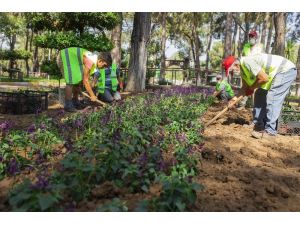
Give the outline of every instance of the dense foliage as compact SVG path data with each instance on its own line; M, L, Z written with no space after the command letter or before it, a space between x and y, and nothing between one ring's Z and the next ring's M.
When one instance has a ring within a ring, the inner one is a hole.
M69 47L79 47L87 49L93 51L93 50L102 51L107 51L111 50L113 46L109 39L103 34L99 35L97 35L86 33L80 35L75 33L71 31L67 32L47 32L43 34L36 37L35 39L35 43L40 47L46 48L63 49Z
M193 177L199 173L197 165L199 160L202 143L201 133L202 129L199 118L211 101L211 98L207 98L208 90L204 89L178 87L164 91L156 91L155 93L126 100L112 107L107 107L95 112L78 114L52 129L50 125L45 127L44 133L56 134L56 129L60 128L60 138L56 139L54 135L47 139L59 144L63 136L67 150L66 154L57 154L64 158L54 165L49 164L49 160L55 156L54 152L44 149L43 160L35 170L36 176L35 180L26 180L15 187L10 196L10 204L13 210L30 211L69 211L73 208L77 208L80 201L91 199L91 193L94 187L108 181L130 193L149 193L151 186L158 185L162 188L160 194L147 200L142 200L137 206L136 211L186 211L196 202L196 192L202 186L193 181ZM24 160L17 159L15 154L0 163L6 167L2 170L2 176L8 173L11 164L17 163L17 168L23 168L26 164ZM114 199L111 204L99 206L98 210L102 211L119 210L128 210L126 204L120 199ZM32 134L36 137L37 128L33 133L23 133L23 140L29 140ZM4 136L5 143L11 139L10 132ZM48 123L55 124L55 120L47 119ZM46 142L49 148L54 146ZM15 152L13 145L10 152ZM35 165L34 160L30 163Z
M0 50L0 60L12 60L29 59L32 55L29 51L23 50L12 50L14 51L8 50Z

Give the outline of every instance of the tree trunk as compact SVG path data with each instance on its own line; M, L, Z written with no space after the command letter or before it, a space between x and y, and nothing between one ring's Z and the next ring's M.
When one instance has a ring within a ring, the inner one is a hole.
M225 36L224 51L224 58L230 55L231 55L232 51L231 49L232 33L232 13L227 13L226 22Z
M14 51L16 42L16 34L13 34L10 38L10 51ZM16 60L14 59L10 59L9 62L9 68L13 69L14 67L15 69ZM9 74L10 79L12 79L13 74L14 73L10 71Z
M299 96L300 98L300 46L298 49L298 54L296 66L297 68L297 74L296 83L297 81L296 88L296 96Z
M197 13L193 13L193 32L195 47L195 68L196 82L196 86L197 86L200 79L200 71L201 73L200 64L200 41L198 31L197 32L198 24Z
M251 13L247 12L245 14L245 25L244 38L243 45L247 43L248 41L248 36L250 29L250 14Z
M268 55L271 51L271 44L273 33L273 14L270 15L269 23L268 36L266 46L266 53L268 53Z
M165 78L165 66L166 68L165 60L165 56L166 38L166 18L167 14L166 12L162 12L161 15L161 24L162 28L161 43L161 52L160 73L160 78L164 80Z
M149 40L150 35L151 21L151 12L137 12L134 16L134 20L133 29L131 37L131 45L130 54L128 83L127 84L126 91L135 92L142 92L145 88L146 73L147 53L147 48Z
M233 45L232 51L232 55L235 55L236 53L236 42L237 44L236 39L239 28L237 22L235 22L234 31L232 41L232 47Z
M25 50L28 51L29 37L29 29L26 29L26 37L25 46ZM30 71L28 59L25 60L26 68L26 76L29 77L29 69Z
M274 50L274 54L279 55L284 57L285 55L285 37L286 19L286 13L282 12L278 12L280 13L274 13L274 19L275 33Z
M265 14L264 23L263 21L263 26L261 34L261 42L263 45L265 49L266 47L266 41L267 31L269 28L270 23L269 22L270 18L270 14L271 13L267 12Z
M208 72L209 68L210 54L209 55L210 51L212 42L213 34L213 15L211 15L210 26L210 33L209 37L208 44L206 51L206 64L205 69L206 73L205 71L206 75L206 83L209 70Z
M112 57L113 61L113 63L118 64L116 65L121 66L121 41L122 29L122 25L123 19L122 12L120 12L118 13L120 20L120 24L119 22L113 30L112 29L111 39L114 45L114 47L111 52Z
M238 56L240 57L242 54L242 46L243 48L242 43L243 43L242 38L242 30L243 29L239 28L239 32L238 43Z
M38 46L35 46L34 55L33 63L33 67L32 71L34 72L38 72L39 68L39 64L38 53L39 48L38 50Z

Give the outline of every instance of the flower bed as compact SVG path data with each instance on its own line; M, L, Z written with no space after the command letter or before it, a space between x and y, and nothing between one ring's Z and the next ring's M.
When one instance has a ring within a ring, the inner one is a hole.
M34 150L29 158L21 156L16 152L17 146L7 144L0 148L2 154L10 151L11 155L0 162L3 168L1 173L3 178L6 174L15 175L31 164L36 175L34 179L26 179L12 190L9 200L12 210L31 211L67 211L76 210L80 202L91 199L93 188L106 182L111 182L117 187L129 193L149 193L151 188L156 185L160 190L159 194L143 200L136 204L136 211L182 211L189 210L196 201L196 193L202 186L194 182L193 178L199 173L198 166L202 144L201 132L202 128L199 118L212 101L210 89L176 87L168 90L158 90L151 94L143 95L128 99L113 106L109 106L98 111L80 114L76 114L59 124L55 119L45 119L33 127L32 132L22 132L23 140L29 141L30 145ZM99 205L98 210L103 211L129 210L125 203L120 199L115 199L107 204ZM6 130L3 140L6 144L11 139L12 133ZM64 146L66 151L53 151L52 147L56 145ZM11 173L9 168L16 162L17 172ZM40 133L48 134L47 138L36 136ZM38 161L38 155L42 155L42 161ZM59 155L62 160L54 160ZM36 149L43 149L43 154ZM36 139L31 139L33 135Z

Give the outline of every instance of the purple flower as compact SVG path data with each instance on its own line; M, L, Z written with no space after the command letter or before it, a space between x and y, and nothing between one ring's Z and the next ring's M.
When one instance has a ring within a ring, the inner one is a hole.
M61 116L65 114L65 111L62 109L61 109L57 112L56 116Z
M187 137L186 137L185 133L179 133L181 134L176 134L176 137L179 142L186 142L187 141Z
M145 152L141 154L137 161L140 167L145 167L146 163L147 165L148 160L148 156L146 152Z
M1 155L0 157L0 162L4 161L3 160L3 157Z
M3 132L8 132L12 127L12 123L9 121L5 121L1 123L0 124L0 130Z
M45 123L43 121L40 125L40 129L42 130L46 130L47 127Z
M11 158L13 159L10 159L7 170L8 174L13 175L13 176L17 174L19 171L19 165L16 159L15 158Z
M76 204L74 202L70 202L66 204L65 209L64 211L67 212L75 212Z
M166 166L165 162L163 160L159 160L158 165L158 169L161 171L165 170Z
M32 133L36 131L36 128L35 124L31 124L27 129L27 132L31 134Z
M49 189L49 178L44 175L41 175L41 174L37 176L37 180L31 187L32 189L37 190L45 190Z
M120 128L119 128L114 132L113 137L114 138L112 138L114 142L119 142L121 139L121 135Z
M41 108L37 108L35 112L35 116L39 116L39 115L42 111L42 109Z
M83 127L83 123L82 118L78 118L74 121L73 125L74 123L74 127L78 129Z

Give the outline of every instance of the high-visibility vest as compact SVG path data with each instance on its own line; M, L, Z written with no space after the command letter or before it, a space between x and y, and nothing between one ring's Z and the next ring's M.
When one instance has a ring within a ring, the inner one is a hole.
M235 95L233 90L232 89L231 85L225 80L221 80L223 81L217 83L216 86L216 91L220 91L221 89L221 84L224 84L225 86L225 91L230 95L228 96L233 97Z
M250 45L250 43L246 43L243 48L242 55L243 56L249 56L257 54L264 53L263 45L258 43L259 44L257 44L253 46Z
M117 90L118 85L117 74L117 68L116 64L112 64L111 68L111 72L110 76L112 84L112 89L115 93ZM106 80L105 69L100 69L100 76L98 82L98 93L99 93L103 94L105 90L105 82Z
M71 48L67 48L60 51L60 54L62 62L64 74L64 77L67 84L76 84L80 83L83 79L83 69L84 71L83 57L84 53L88 51L87 50L82 48L76 47L69 47Z
M248 56L249 55L251 51L251 47L250 43L246 43L243 47L242 54L244 56Z
M257 59L256 62L262 67L262 71L268 75L268 82L262 85L261 86L262 89L269 90L271 86L273 79L277 73L287 72L290 69L294 68L295 66L292 62L285 58L280 56L268 54L260 54L257 58L255 57L256 58L250 57L253 59ZM257 78L257 74L254 75L247 67L246 65L247 59L251 58L249 57L242 57L241 60L241 65L242 71L241 76L243 80L247 83L247 85L251 87L255 82Z

